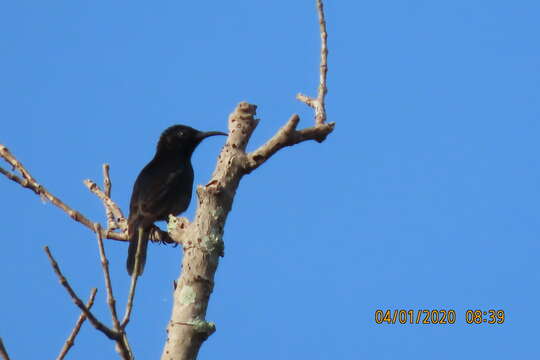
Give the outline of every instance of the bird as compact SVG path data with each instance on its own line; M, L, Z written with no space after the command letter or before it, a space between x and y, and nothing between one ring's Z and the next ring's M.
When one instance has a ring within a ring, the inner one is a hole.
M177 216L188 208L191 200L194 176L194 172L191 162L191 158L195 149L204 139L212 136L221 135L227 136L228 134L217 131L202 132L186 125L175 125L164 130L159 139L154 157L140 172L134 184L131 197L128 220L128 231L129 245L126 265L127 271L131 277L134 272L137 277L142 274L144 269L150 232L155 221L168 220L169 215ZM138 247L139 251L137 270L135 267Z

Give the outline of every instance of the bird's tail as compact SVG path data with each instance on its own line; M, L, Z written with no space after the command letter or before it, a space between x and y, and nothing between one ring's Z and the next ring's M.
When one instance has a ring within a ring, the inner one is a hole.
M143 273L146 260L148 242L149 238L149 229L145 229L140 225L138 221L128 222L129 245L127 261L126 263L127 271L130 276L135 272L139 277ZM140 247L139 253L137 270L135 270L135 265L137 257L137 251Z

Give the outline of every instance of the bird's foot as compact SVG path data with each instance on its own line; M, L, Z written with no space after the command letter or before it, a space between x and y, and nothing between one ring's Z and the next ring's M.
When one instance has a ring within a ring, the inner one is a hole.
M158 227L154 225L150 231L149 240L155 243L164 244L174 244L174 246L177 246L177 243L170 237L168 233L163 231Z

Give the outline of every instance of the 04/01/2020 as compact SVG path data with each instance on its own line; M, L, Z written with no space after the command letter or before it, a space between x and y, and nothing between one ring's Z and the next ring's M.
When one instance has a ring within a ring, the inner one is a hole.
M416 310L410 309L407 310L403 309L385 310L377 309L375 312L375 323L380 324L386 323L389 324L454 324L456 320L456 314L455 310L437 309L432 310L426 309L420 309Z

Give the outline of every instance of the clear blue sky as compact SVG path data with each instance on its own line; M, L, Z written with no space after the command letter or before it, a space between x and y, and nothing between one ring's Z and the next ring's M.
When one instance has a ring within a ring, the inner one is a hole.
M217 323L217 332L204 344L199 358L278 359L498 359L538 357L539 254L539 185L540 49L538 44L540 3L536 1L326 1L329 38L328 117L338 125L324 144L306 143L284 150L255 172L243 179L225 229L225 254L218 271L207 319ZM111 163L113 197L126 211L132 185L140 169L151 159L160 131L173 124L183 123L205 130L226 130L226 117L242 99L257 104L261 122L248 148L259 146L296 111L306 127L312 122L312 111L294 99L296 92L315 93L318 79L319 37L313 0L198 2L21 1L0 4L0 139L46 188L93 219L104 221L102 205L81 183L86 177L101 182L101 164ZM100 288L94 310L103 321L109 322L96 242L92 233L31 193L2 177L0 181L2 241L0 249L0 334L14 359L54 358L79 314L53 273L41 248L48 244L79 295L86 299L92 286ZM152 245L128 332L138 359L155 359L160 356L171 305L172 282L178 276L181 249ZM455 309L458 318L454 325L376 325L374 319L375 309L426 309ZM71 359L116 359L112 343L85 323L72 351ZM125 271L126 243L106 242L119 306L124 304L129 279ZM198 149L193 159L198 184L208 180L223 139L211 138ZM466 325L465 309L504 309L507 321L501 325ZM194 201L186 216L193 216Z

